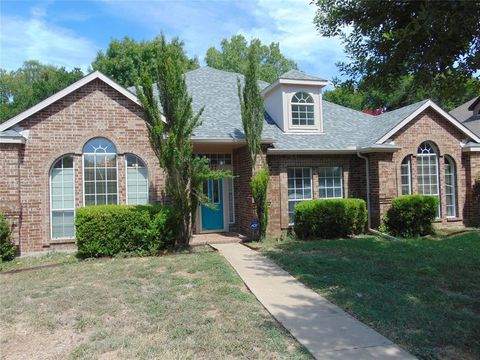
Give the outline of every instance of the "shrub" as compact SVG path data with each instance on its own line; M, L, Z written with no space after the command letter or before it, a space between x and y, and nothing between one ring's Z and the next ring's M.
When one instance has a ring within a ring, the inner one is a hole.
M148 205L143 206L121 205L103 205L99 206L91 206L78 209L76 213L76 236L79 257L90 257L111 256L121 253L134 253L138 255L157 255L160 250L173 243L177 226L171 207L158 205L154 206Z
M315 199L317 200L304 201L296 205L294 211L294 230L297 237L301 239L316 238L337 238L360 233L364 231L367 218L366 204L364 200L358 199Z
M392 205L383 218L386 231L395 236L404 237L410 237L427 235L433 233L433 222L437 216L438 202L438 198L434 196L416 195L404 195L396 198L392 201Z
M7 261L11 260L15 257L16 253L16 247L11 240L11 228L4 215L1 211L0 214L0 261Z
M250 187L251 185L252 196L256 207L256 211L259 223L259 238L264 239L266 234L266 230L268 225L268 203L267 199L269 176L269 172L265 169L260 170L252 177Z

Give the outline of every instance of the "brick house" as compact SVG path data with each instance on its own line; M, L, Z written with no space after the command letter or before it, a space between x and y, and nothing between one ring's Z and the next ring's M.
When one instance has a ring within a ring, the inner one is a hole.
M369 225L376 228L392 199L400 194L417 193L430 194L440 197L437 223L479 225L479 204L475 202L472 188L480 173L480 138L466 127L431 101L426 100L376 117L324 101L321 92L327 81L296 71L290 71L271 84L259 81L266 108L262 140L263 156L270 168L271 178L269 189L270 211L269 233L277 236L291 225L294 205L300 201L314 198L363 197L369 204ZM99 72L93 72L65 89L0 125L0 208L14 224L14 238L22 253L75 247L74 210L83 206L109 203L130 204L161 203L165 201L164 176L150 147L141 105L132 90L125 89ZM199 206L196 222L196 232L236 231L247 234L254 214L249 187L251 169L243 135L237 89L238 74L203 67L186 74L187 86L192 97L194 110L205 106L202 125L196 129L192 139L195 153L207 156L212 166L232 170L236 178L206 182L204 189L211 201L218 204L218 211Z

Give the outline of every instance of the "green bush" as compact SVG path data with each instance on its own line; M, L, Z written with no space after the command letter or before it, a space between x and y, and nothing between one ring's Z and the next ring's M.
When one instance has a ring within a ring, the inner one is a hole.
M268 224L268 202L267 195L268 191L269 173L266 169L259 170L252 178L250 186L251 186L252 195L256 207L256 211L259 223L259 238L264 240Z
M395 236L404 237L424 236L433 233L433 222L437 216L438 202L438 198L434 196L414 195L404 195L394 199L391 206L383 218L383 224L387 232Z
M124 205L102 205L81 208L77 210L75 223L78 252L79 257L92 257L111 256L121 253L133 253L139 255L157 255L160 250L173 243L177 226L173 213L173 209L167 206L151 205L140 206Z
M10 225L5 218L4 214L0 211L0 261L7 261L11 260L15 257L16 253L16 247L11 240L11 229Z
M297 237L301 239L318 238L338 238L360 233L364 231L367 218L366 204L364 200L358 199L315 199L317 200L304 201L296 205L294 211L294 230Z

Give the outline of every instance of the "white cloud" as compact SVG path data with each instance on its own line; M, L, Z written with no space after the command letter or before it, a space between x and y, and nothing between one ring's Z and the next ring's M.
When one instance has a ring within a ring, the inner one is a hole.
M190 55L198 55L202 61L209 46L219 46L221 40L236 34L243 34L248 39L259 37L263 43L279 42L282 52L288 57L296 61L301 69L310 73L330 79L339 73L334 63L345 59L343 47L338 39L320 37L313 23L316 7L310 4L310 0L263 0L236 2L213 1L141 2L114 2L110 0L103 0L111 16L120 16L148 29L154 34L158 34L162 30L169 36L177 35L185 41L186 49Z
M321 37L318 33L313 22L316 7L307 0L290 0L286 1L278 0L257 0L258 8L254 13L257 18L262 19L265 26L255 27L251 29L242 29L238 31L250 37L258 37L264 42L279 42L282 53L296 61L301 69L318 76L330 79L338 74L335 62L347 60L340 39Z
M79 67L86 72L92 60L95 56L98 48L91 40L84 38L65 28L49 24L45 19L46 12L42 9L35 7L32 11L32 17L28 19L5 16L1 17L0 47L1 51L0 60L0 67L10 70L18 69L25 60L38 60L44 63L62 66L71 69L75 67Z

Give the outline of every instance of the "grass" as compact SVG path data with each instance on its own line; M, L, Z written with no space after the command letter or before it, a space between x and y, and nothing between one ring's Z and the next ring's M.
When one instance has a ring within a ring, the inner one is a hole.
M235 358L256 359L310 359L310 355L270 316L246 288L233 270L217 252L200 251L195 253L143 258L119 258L78 261L71 255L51 255L45 258L19 259L2 270L6 271L59 262L59 266L0 275L0 347L5 358L123 359L128 358L151 359L231 359Z
M480 232L471 232L465 234L437 239L411 239L391 241L375 237L304 242L289 240L281 242L269 241L259 244L261 251L302 282L420 358L431 359L443 358L450 359L479 359L480 353Z

